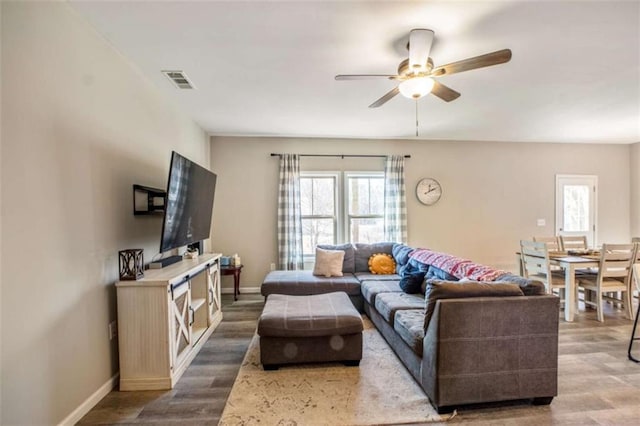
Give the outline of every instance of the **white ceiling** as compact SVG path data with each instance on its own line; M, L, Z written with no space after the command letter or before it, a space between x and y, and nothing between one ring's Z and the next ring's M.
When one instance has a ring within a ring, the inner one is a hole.
M431 56L436 66L505 48L513 50L511 63L442 77L440 81L463 94L450 104L430 95L418 101L420 139L499 141L631 143L640 142L640 1L414 1L330 1L172 2L88 1L72 0L72 4L106 39L211 135L365 138L415 138L415 102L399 95L377 110L366 107L394 86L393 80L334 81L335 74L395 74L398 63L407 56L406 43L411 28L427 28L436 31ZM196 90L178 90L160 71L182 69L196 86Z

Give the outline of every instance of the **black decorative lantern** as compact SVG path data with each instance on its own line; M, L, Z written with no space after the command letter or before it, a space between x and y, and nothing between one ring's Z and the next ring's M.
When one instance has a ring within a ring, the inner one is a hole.
M143 249L129 249L125 250L119 251L119 272L120 280L137 280L144 276L144 270Z

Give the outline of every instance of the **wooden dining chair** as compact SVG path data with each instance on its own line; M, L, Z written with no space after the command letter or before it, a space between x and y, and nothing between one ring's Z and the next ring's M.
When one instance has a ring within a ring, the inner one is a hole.
M637 245L633 244L603 244L600 256L597 274L577 276L578 286L585 291L584 304L596 307L598 321L604 322L603 305L603 300L621 303L624 308L627 318L633 319L632 304L632 292L631 285L632 267L635 262ZM588 297L587 290L595 292L595 301ZM619 291L619 297L615 296Z
M636 341L640 340L640 337L636 337L636 332L638 321L639 316L640 318L640 301L638 304L638 309L635 318L630 341L628 349L628 358L636 363L640 363L640 359L635 358L632 354L633 344ZM633 266L634 273L633 273L635 285L638 292L640 293L640 264L636 262Z
M549 251L561 251L561 247L559 239L557 236L534 236L533 239L534 242L542 242L546 244L548 248Z
M587 237L583 235L584 236L559 236L560 242L561 251L588 249Z
M521 259L524 277L540 281L544 283L546 290L548 294L554 294L554 290L558 290L561 301L564 301L565 281L564 272L552 270L550 266L548 245L544 242L520 240L521 252Z

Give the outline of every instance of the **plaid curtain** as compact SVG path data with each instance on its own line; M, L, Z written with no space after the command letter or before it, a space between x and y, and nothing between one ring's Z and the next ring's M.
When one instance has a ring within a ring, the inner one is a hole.
M384 227L385 241L403 243L407 243L407 226L406 203L404 175L404 156L400 155L386 156L385 169L384 196Z
M302 231L300 189L300 174L299 155L295 154L282 154L280 160L279 184L278 207L278 237L279 269L284 270L298 270L303 269L302 246Z

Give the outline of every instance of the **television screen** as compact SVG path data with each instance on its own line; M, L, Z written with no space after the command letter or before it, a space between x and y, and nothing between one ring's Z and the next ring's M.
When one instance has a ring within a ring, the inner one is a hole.
M171 161L167 190L160 253L209 238L216 181L217 177L214 173L173 151Z

